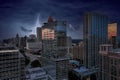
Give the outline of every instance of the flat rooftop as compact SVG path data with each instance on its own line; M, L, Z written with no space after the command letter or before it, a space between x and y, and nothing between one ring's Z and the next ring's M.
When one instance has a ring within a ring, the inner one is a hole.
M98 68L87 69L85 66L81 66L80 68L76 68L72 70L76 73L77 76L83 76L81 77L88 76L97 72L98 70Z
M79 62L75 60L69 60L69 63L79 66Z
M120 48L116 48L118 49L113 49L110 51L108 52L116 53L120 54Z
M16 47L4 46L0 46L0 53L13 52L17 52L20 51L14 48Z

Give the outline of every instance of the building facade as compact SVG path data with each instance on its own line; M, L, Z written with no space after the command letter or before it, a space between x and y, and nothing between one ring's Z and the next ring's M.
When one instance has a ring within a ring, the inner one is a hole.
M67 32L66 34L67 23L64 21L54 21L51 16L48 18L48 22L46 24L45 22L43 26L42 27L42 42L43 46L42 44L43 50L43 56L48 58L54 63L55 69L55 80L68 80L68 64L67 66L68 62L68 58L66 57L67 51Z
M110 23L112 24L108 24L108 40L109 44L112 44L113 46L113 48L117 48L118 46L117 33L118 35L117 27L117 23Z
M25 80L25 59L23 55L17 50L16 50L12 47L0 47L0 80Z
M100 48L99 54L100 58L99 59L100 71L99 76L99 80L120 80L120 49L113 49L113 46L112 45L104 44L105 45L101 45Z
M42 50L42 43L38 41L34 41L36 42L27 42L26 45L26 49L30 52L38 52Z
M102 44L107 43L107 27L108 23L107 16L96 13L86 13L84 17L83 30L84 35L83 33L83 35L84 39L83 37L84 41L84 64L87 68L91 68L97 66L98 66L99 58L99 52L98 54L99 49L99 45Z
M69 48L69 53L72 59L78 60L80 63L81 64L83 64L84 55L83 57L84 53L83 54L84 47L83 42L81 42L77 45L75 45Z
M37 35L37 40L40 41L42 40L42 32L41 27L37 27L37 31L36 29Z

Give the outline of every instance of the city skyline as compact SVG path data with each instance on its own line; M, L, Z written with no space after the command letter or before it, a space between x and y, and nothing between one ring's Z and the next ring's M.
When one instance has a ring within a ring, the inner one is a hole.
M0 54L0 80L14 80L12 79L19 80L120 80L120 30L119 26L120 22L120 17L119 2L115 1L107 1L103 0L99 1L79 0L43 0L45 1L37 0L0 0Z
M117 22L119 27L120 16L119 18L119 2L115 1L108 1L104 0L100 1L79 0L68 0L46 0L42 1L38 0L34 1L35 0L1 0L0 3L0 19L1 17L0 24L0 32L1 36L0 39L8 38L13 37L18 33L21 36L23 36L27 34L35 33L36 27L41 27L50 15L54 18L53 19L60 19L67 21L69 26L68 29L68 35L72 37L72 38L83 39L83 28L82 26L83 14L87 12L95 12L107 15L109 19L109 23L113 22Z

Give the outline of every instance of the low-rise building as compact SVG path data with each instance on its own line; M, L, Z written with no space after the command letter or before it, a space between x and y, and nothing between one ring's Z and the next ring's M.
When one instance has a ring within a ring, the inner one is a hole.
M27 42L27 47L26 47L29 52L36 52L40 50L42 50L42 43L37 41L32 41L34 42L30 41L32 42Z

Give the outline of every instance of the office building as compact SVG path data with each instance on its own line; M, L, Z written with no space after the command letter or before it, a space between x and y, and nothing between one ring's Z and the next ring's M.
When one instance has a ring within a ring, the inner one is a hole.
M67 46L68 48L72 47L72 38L69 36L67 36Z
M108 39L109 39L113 36L117 36L117 23L110 23L112 24L108 24Z
M48 18L48 22L43 24L42 28L41 26L42 30L42 47L43 51L42 55L48 57L54 56L52 55L56 52L53 51L55 50L54 47L54 43L55 39L54 41L55 37L55 29L54 31L55 22L53 22L53 20L51 16Z
M42 41L42 31L41 27L37 27L37 31L36 29L37 35L37 41Z
M29 41L28 43L27 41L26 48L27 50L32 53L41 51L42 49L42 43L38 41Z
M108 43L107 42L107 29L108 23L107 16L97 13L86 13L84 17L83 30L84 35L83 33L83 35L84 39L83 37L84 45L84 65L88 68L98 67L99 57L99 52L98 54L99 49L99 45L102 44Z
M25 80L25 59L23 55L19 52L19 50L14 49L16 48L10 47L4 47L6 46L2 47L4 46L0 47L0 80Z
M113 46L113 48L117 48L118 47L117 36L117 23L110 23L112 24L108 24L108 40L109 44L112 44Z
M54 33L55 33L53 29L43 28L42 31L42 40L46 40L50 39L53 40L54 38Z
M66 31L67 23L64 21L54 21L51 16L48 18L48 22L46 24L45 22L43 26L42 27L42 42L43 52L43 56L49 58L49 60L50 60L54 63L55 69L55 80L62 80L66 79L64 80L68 79L68 64L67 66L69 58L67 56L66 58L67 52L67 38Z
M26 47L27 51L31 53L35 53L41 51L42 49L42 42L37 40L36 35L32 34L28 37L26 44Z
M81 64L83 64L84 55L83 57L84 53L83 52L84 47L83 42L82 40L78 45L73 45L73 46L69 48L69 53L72 59L78 60L80 63Z
M117 49L113 49L113 46L108 44L103 44L99 46L101 47L100 48L99 55L100 56L99 59L100 71L99 76L99 80L120 80L120 49L119 48Z
M20 49L24 49L26 46L27 38L29 37L25 36L20 38L20 43L19 47Z

